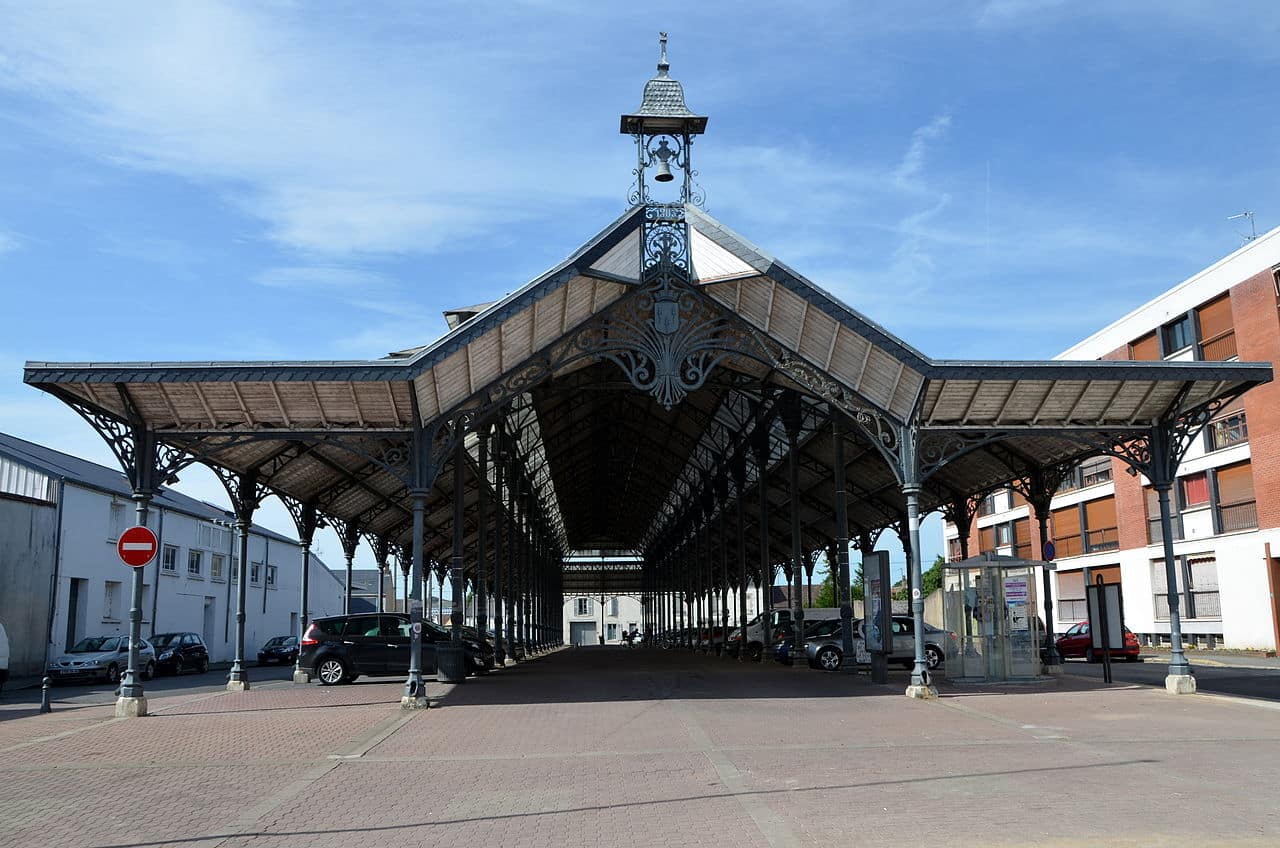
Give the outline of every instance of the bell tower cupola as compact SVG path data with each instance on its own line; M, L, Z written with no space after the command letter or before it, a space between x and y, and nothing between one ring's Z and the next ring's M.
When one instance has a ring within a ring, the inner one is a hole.
M660 55L656 75L645 84L641 104L635 113L621 115L620 132L634 137L637 153L637 165L634 171L635 178L629 198L631 205L642 205L657 201L650 194L649 180L658 183L675 182L678 176L680 191L678 201L702 207L704 200L702 191L695 181L698 172L692 169L690 154L693 138L705 132L707 117L694 114L686 105L682 84L670 77L666 50L667 35L664 31L660 36Z

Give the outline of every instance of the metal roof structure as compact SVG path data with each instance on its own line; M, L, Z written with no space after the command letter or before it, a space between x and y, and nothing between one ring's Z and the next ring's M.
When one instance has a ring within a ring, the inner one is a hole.
M273 492L288 504L306 539L305 517L319 514L387 551L410 551L485 586L497 559L526 580L535 563L545 598L565 585L565 553L586 548L641 552L645 568L573 573L574 591L648 592L771 585L776 565L794 573L801 560L859 537L867 548L886 527L902 535L919 570L918 515L933 509L964 510L974 496L1011 483L1047 498L1063 470L1091 455L1111 454L1157 482L1170 480L1185 447L1216 410L1272 375L1268 362L956 362L931 359L709 216L692 190L684 130L682 203L653 203L642 180L654 136L636 132L640 161L637 203L564 261L426 345L371 361L75 363L27 362L24 381L63 400L99 428L141 490L187 462L205 462L222 476L239 510L247 511Z

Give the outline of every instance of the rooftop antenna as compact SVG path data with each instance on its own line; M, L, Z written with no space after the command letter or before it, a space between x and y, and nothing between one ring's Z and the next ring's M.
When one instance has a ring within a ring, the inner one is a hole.
M1234 220L1244 218L1248 220L1250 227L1250 234L1246 236L1242 232L1240 234L1245 244L1257 239L1256 226L1254 220L1254 211L1243 211L1230 216L1226 220Z

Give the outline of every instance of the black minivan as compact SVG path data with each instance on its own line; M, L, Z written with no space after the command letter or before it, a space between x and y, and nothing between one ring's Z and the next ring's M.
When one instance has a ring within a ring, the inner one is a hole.
M408 674L410 648L410 620L408 615L389 613L368 613L314 619L301 640L299 666L324 686L353 681L361 675L379 676ZM430 621L423 621L422 646L422 673L435 674L437 669L435 644L450 641L450 631ZM492 664L493 649L488 643L464 640L468 670L472 671Z

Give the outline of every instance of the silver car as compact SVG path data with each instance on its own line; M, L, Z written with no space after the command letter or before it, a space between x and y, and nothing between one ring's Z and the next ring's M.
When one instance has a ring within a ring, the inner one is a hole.
M48 664L47 673L52 680L93 679L102 678L112 683L117 683L128 665L129 640L127 636L98 636L82 638L65 653L55 658ZM144 639L140 645L139 655L140 673L144 680L151 679L155 671L155 652L153 646Z
M838 670L843 658L842 639L838 630L830 636L810 639L806 643L807 660L810 667L830 671ZM909 668L914 664L914 620L908 616L893 616L892 650L888 659L889 663L902 665ZM948 640L955 640L955 635L926 623L924 634L924 651L927 668L932 671L942 666L946 653L945 647ZM864 632L862 619L853 619L854 631L853 646L856 657L864 653Z

